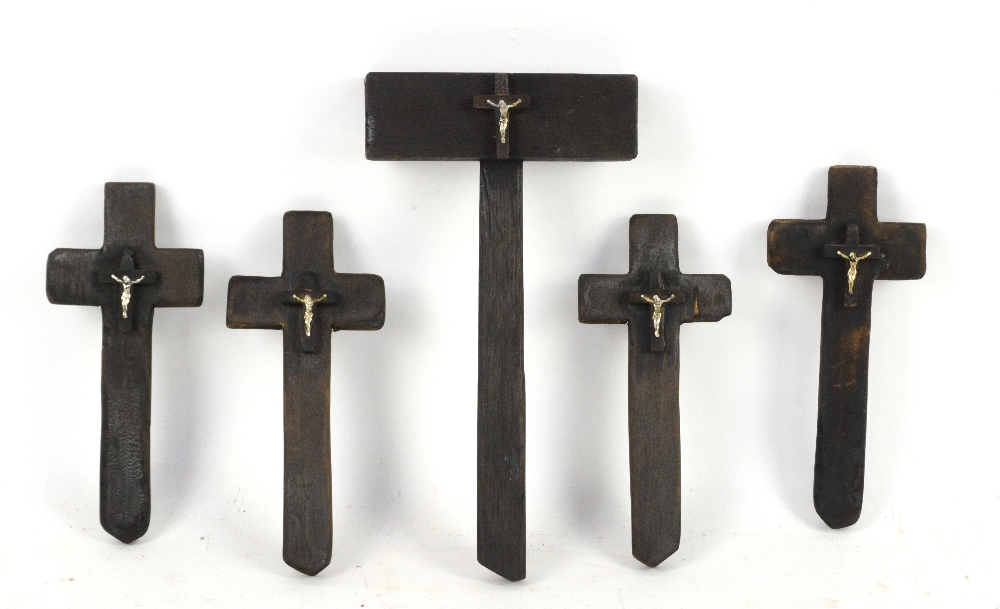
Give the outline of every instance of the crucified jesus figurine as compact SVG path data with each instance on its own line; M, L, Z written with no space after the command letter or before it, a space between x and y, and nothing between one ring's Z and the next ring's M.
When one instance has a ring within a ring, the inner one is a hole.
M653 306L652 317L652 321L654 329L654 335L656 338L660 338L660 327L662 320L662 305L673 300L675 295L671 294L667 299L662 299L657 295L655 294L651 297L644 295L640 295L640 298L644 301Z
M522 100L518 99L517 101L511 104L507 104L505 100L500 100L498 104L490 100L486 100L488 104L498 109L500 113L499 126L501 144L506 143L506 134L509 123L509 109L515 107L520 104Z
M127 309L131 299L131 286L141 282L146 276L142 276L135 280L131 280L128 275L123 275L121 279L113 274L111 274L112 279L122 285L121 304L123 318L128 318Z
M853 289L857 274L857 264L858 262L867 258L873 254L870 251L861 256L859 256L853 251L846 255L838 249L837 254L849 262L849 268L847 273L848 281L848 294L853 294Z
M307 294L302 297L293 294L292 298L304 305L304 316L305 334L307 337L311 337L311 327L314 315L313 312L313 306L317 303L322 301L328 298L326 294L319 298L313 298L311 295Z

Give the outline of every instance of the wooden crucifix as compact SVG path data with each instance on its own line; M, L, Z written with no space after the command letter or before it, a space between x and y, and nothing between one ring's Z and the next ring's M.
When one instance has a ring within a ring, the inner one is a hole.
M629 161L637 155L637 78L630 75L440 73L369 73L366 78L366 157L371 160L463 160L480 162L480 220L477 551L479 563L513 582L525 578L526 544L525 511L525 406L523 352L522 173L523 160L604 161Z
M629 273L622 275L581 275L579 279L579 320L583 323L627 323L629 335L628 412L632 538L633 557L653 568L678 549L680 537L680 516L679 341L680 324L688 322L715 322L731 314L732 303L730 281L725 275L690 275L680 273L677 248L678 230L676 217L668 214L632 215L629 227Z
M197 249L160 249L155 246L155 189L152 183L106 183L105 188L105 219L104 244L99 250L56 249L48 256L46 290L49 301L54 304L101 306L103 322L101 399L102 403L100 462L100 523L106 531L123 542L129 543L142 536L148 528L151 508L150 481L150 394L153 311L155 307L194 307L202 304L204 267L203 252Z
M333 223L331 213L325 212L290 211L285 213L283 223L283 266L281 277L233 276L229 282L227 320L228 328L283 329L284 383L284 468L283 559L290 566L308 575L316 575L330 563L332 551L332 516L330 422L330 375L331 361L330 330L378 330L383 326L385 313L385 294L383 279L377 275L336 273L333 264Z
M823 289L818 423L813 494L816 512L832 529L853 525L860 517L863 496L867 411L868 369L872 293L875 279L919 279L925 274L926 229L925 224L878 222L876 205L877 172L875 167L853 166L834 166L829 169L827 215L825 220L773 220L768 228L767 245L768 265L778 273L793 275L817 275L823 278Z

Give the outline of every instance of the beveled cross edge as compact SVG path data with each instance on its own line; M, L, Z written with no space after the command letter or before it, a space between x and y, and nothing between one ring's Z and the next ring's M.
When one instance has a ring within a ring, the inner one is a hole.
M495 92L491 95L478 95L473 98L473 108L480 109L494 110L497 122L496 143L496 159L509 159L509 139L508 135L509 123L509 111L514 108L523 109L530 107L530 97L526 95L510 95L509 90L509 78L507 73L496 73L495 78Z

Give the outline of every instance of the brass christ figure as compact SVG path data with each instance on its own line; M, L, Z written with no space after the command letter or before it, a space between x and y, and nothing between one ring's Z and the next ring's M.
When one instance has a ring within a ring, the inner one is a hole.
M511 104L507 104L505 100L501 99L498 104L487 98L486 103L493 107L497 108L499 112L499 118L498 125L501 145L506 143L506 134L509 123L509 110L519 105L523 101L520 99Z
M122 316L124 318L128 318L127 310L131 299L131 286L140 283L146 276L141 276L137 279L131 280L128 275L123 275L121 279L115 275L111 274L112 279L122 285L122 293L120 298L121 302Z
M859 257L855 252L851 251L847 256L842 251L838 250L837 254L849 262L849 267L847 272L848 284L848 294L854 294L854 285L857 274L857 263L862 260L868 258L873 254L870 250Z
M311 337L311 329L313 318L313 305L326 299L327 295L325 294L318 298L313 298L311 295L307 294L301 297L293 293L292 298L304 305L303 319L305 330L305 334L307 337Z
M656 293L652 297L642 294L638 296L653 307L652 314L652 322L654 329L654 336L659 339L660 335L660 329L662 318L662 308L663 304L670 302L676 297L673 293L667 299L661 299Z

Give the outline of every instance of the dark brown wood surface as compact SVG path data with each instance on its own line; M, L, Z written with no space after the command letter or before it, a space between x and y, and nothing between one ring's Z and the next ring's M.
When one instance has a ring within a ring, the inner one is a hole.
M497 134L495 113L473 107L476 96L497 95L494 73L420 73L374 72L366 76L366 157L371 160L474 160L497 159ZM515 109L510 112L509 158L515 160L620 161L633 159L637 154L637 78L633 75L561 74L527 74L509 74L509 95L530 97L530 109Z
M105 188L105 233L103 246L98 250L56 249L48 257L46 291L50 303L101 306L103 322L101 398L102 405L100 463L100 523L106 531L123 542L130 543L144 534L149 526L151 505L150 482L150 400L153 308L200 306L203 300L204 252L194 249L160 249L155 246L155 189L152 183L106 183ZM122 315L122 287L112 277L144 278L131 288L131 299L126 309L128 317Z
M579 279L579 320L584 323L628 323L629 340L628 411L633 556L650 567L656 566L678 549L680 538L681 508L680 434L679 423L679 332L681 323L718 321L732 312L731 282L725 275L686 275L679 270L677 248L678 232L676 216L667 214L633 215L630 221L629 273L622 275L581 275ZM637 296L655 294L672 299L663 305L659 337L655 336L651 306Z
M333 223L331 214L323 212L289 211L284 215L283 238L283 269L280 277L235 276L230 279L226 321L229 328L283 329L284 381L284 474L283 559L290 566L309 575L316 575L329 564L332 552L331 454L330 439L330 330L377 330L383 326L385 313L385 294L383 279L377 275L336 273L333 264ZM321 299L312 308L313 316L308 337L306 332L305 307L295 296Z
M526 574L525 465L525 394L523 340L523 307L522 165L521 161L481 161L480 218L478 427L477 442L478 449L477 554L480 563L511 581L523 579Z
M876 201L877 172L875 167L835 166L829 169L827 216L825 220L773 220L768 229L768 263L777 273L793 275L817 275L823 278L823 293L818 422L814 484L814 505L819 516L833 529L853 525L861 515L864 481L869 353L872 293L875 279L919 279L924 275L926 266L926 229L925 224L878 222ZM849 285L850 262L839 256L838 252L868 257L857 262L853 293Z
M637 78L631 75L448 73L370 73L366 78L366 156L373 160L480 160L480 288L478 446L478 562L511 581L523 579L526 573L525 464L525 405L523 355L522 160L630 160L637 155ZM520 104L508 112L509 125L502 122L503 112L489 104L501 101Z

